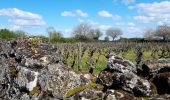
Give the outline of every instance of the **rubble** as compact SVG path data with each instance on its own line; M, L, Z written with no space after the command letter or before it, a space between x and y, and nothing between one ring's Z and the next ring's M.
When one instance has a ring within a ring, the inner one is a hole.
M57 100L61 99L78 100L94 100L98 99L109 100L136 100L151 99L149 100L160 99L165 100L170 98L169 93L170 95L170 59L162 59L151 61L144 62L142 66L138 68L131 62L120 57L112 54L107 57L107 68L100 72L99 76L96 79L91 73L86 73L76 72L64 65L61 55L58 51L57 53L58 48L56 45L50 44L43 44L45 43L36 44L26 39L21 39L10 41L0 40L0 100Z
M151 87L149 81L140 77L136 75L137 71L134 66L131 62L123 59L117 56L113 55L112 56L108 58L108 64L107 68L102 71L99 75L98 80L97 82L102 85L104 85L106 90L109 89L121 89L130 93L134 94L136 96L151 96Z
M5 99L18 99L29 100L35 98L42 98L45 94L49 98L63 99L65 93L70 89L74 88L79 85L84 85L86 84L90 81L84 77L81 73L77 73L72 70L68 68L61 62L59 57L61 56L55 52L50 52L46 49L42 49L43 47L42 43L40 48L39 45L34 44L27 40L22 40L18 41L15 41L3 42L2 41L3 45L0 45L1 50L0 55L0 98ZM55 48L53 45L52 47L48 47L51 48Z
M150 81L151 80L154 83L157 88L158 95L159 94L170 94L170 59L158 59L160 60L148 61L143 64L143 66L144 66L148 69L149 75L148 77Z

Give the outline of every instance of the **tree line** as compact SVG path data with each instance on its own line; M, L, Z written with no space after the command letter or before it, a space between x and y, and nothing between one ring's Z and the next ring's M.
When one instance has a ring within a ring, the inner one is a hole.
M107 29L105 32L101 31L101 29L97 28L93 28L90 24L86 23L81 23L75 27L72 32L72 34L73 36L69 38L65 38L62 33L63 32L57 31L52 27L47 28L47 31L48 37L42 36L37 36L40 37L45 42L53 43L60 42L83 42L90 41L94 42L95 41L99 41L99 38L104 34L106 34L103 41L107 41L106 42L110 41L110 38L112 38L112 41L116 41L114 40L123 34L123 31L119 28L114 28L112 27ZM148 40L156 40L169 41L170 39L170 26L169 26L166 24L158 26L154 29L147 29L145 32L144 38L121 38L118 40L127 40L131 41L131 40L135 41ZM0 29L0 38L3 39L7 39L7 40L20 38L25 37L30 37L34 38L34 36L30 36L25 32L20 30L16 31L11 31L7 29Z
M168 24L165 24L158 26L154 29L147 29L145 32L145 33L144 37L149 40L156 40L154 39L158 40L169 41L170 39L170 26L166 25Z
M87 23L82 23L78 25L74 28L72 33L73 37L68 39L69 38L65 39L63 38L63 34L61 32L57 31L52 27L47 28L47 32L49 36L49 41L51 42L68 40L69 42L69 40L76 41L99 41L99 39L104 33L98 28L94 28L90 25ZM109 41L109 37L111 37L113 41L119 36L123 34L122 30L118 28L110 28L106 30L106 32L107 36L104 39L104 41Z

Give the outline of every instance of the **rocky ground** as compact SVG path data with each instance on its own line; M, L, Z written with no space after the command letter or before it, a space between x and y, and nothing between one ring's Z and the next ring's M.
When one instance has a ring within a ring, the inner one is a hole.
M60 55L57 51L57 49L54 45L40 44L35 44L30 41L25 39L25 40L8 41L0 40L0 100L58 100L62 99L77 100L114 100L142 100L146 99L153 100L166 100L170 99L170 59L161 59L153 61L148 61L143 63L140 67L136 67L133 63L120 57L116 55L112 54L108 56L108 63L106 68L100 73L98 77L94 77L93 75L89 74L84 74L80 72L76 72L69 68L64 65L61 60Z

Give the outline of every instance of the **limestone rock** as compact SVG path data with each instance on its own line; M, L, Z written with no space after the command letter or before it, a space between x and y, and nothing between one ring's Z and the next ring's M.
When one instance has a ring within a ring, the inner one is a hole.
M123 59L123 58L113 54L109 54L111 55L107 56L107 69L106 70L114 72L113 71L124 73L125 72L130 72L137 73L137 70L134 64L131 62L127 60Z
M155 85L157 89L157 92L160 94L166 94L166 93L170 94L170 59L166 58L168 59L162 59L164 58L156 60L151 60L147 61L143 64L141 73L143 74L148 75L147 76ZM146 69L148 70L147 73L147 74L146 73Z
M64 94L69 90L67 89L71 89L79 85L83 85L89 82L89 80L84 77L81 73L75 72L72 70L66 67L62 62L58 53L56 53L56 47L52 45L47 45L43 44L39 45L35 44L28 40L20 40L16 41L4 41L0 43L0 50L1 48L0 55L0 98L5 99L11 100L15 99L28 100L43 99L43 98L47 99L51 98L52 99L63 99ZM49 48L54 49L50 51L49 52Z
M107 68L102 71L99 76L97 82L105 87L106 91L108 89L121 89L130 93L134 94L136 96L150 96L151 94L151 88L150 84L148 80L143 79L140 77L136 75L136 69L134 65L130 62L120 57L113 55L111 55L108 59L108 61Z

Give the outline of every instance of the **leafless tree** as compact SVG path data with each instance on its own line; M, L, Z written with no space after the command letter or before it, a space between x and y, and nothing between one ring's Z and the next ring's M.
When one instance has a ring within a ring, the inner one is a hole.
M167 40L170 39L170 26L166 25L168 24L163 24L165 25L158 26L156 30L155 36L161 37L163 40Z
M98 29L91 29L89 34L90 36L89 37L94 39L95 40L99 40L99 37L102 36L103 33L102 33L100 29L96 28Z
M18 30L13 32L15 33L17 37L19 37L23 38L27 36L27 33L22 30Z
M51 42L52 35L55 31L56 32L54 28L52 27L48 27L47 30L48 35L49 39L49 42Z
M116 40L114 39L121 35L123 34L122 30L118 28L110 28L106 30L106 34L111 37L112 37L113 41Z
M77 24L77 28L76 26L75 29L73 31L74 36L79 39L84 40L91 39L96 40L100 39L99 38L102 34L101 30L98 28L96 29L92 28L92 26L90 24L86 23L82 23L78 25Z
M49 42L57 42L59 38L60 39L62 37L62 33L61 32L57 32L53 27L49 27L48 29L47 27L47 32L49 36Z
M85 23L82 23L78 25L78 27L77 25L73 31L74 36L79 39L85 40L88 39L88 36L91 30L91 26L89 24Z
M144 38L148 39L146 40L151 40L155 38L155 33L157 32L153 29L146 29L144 33Z

